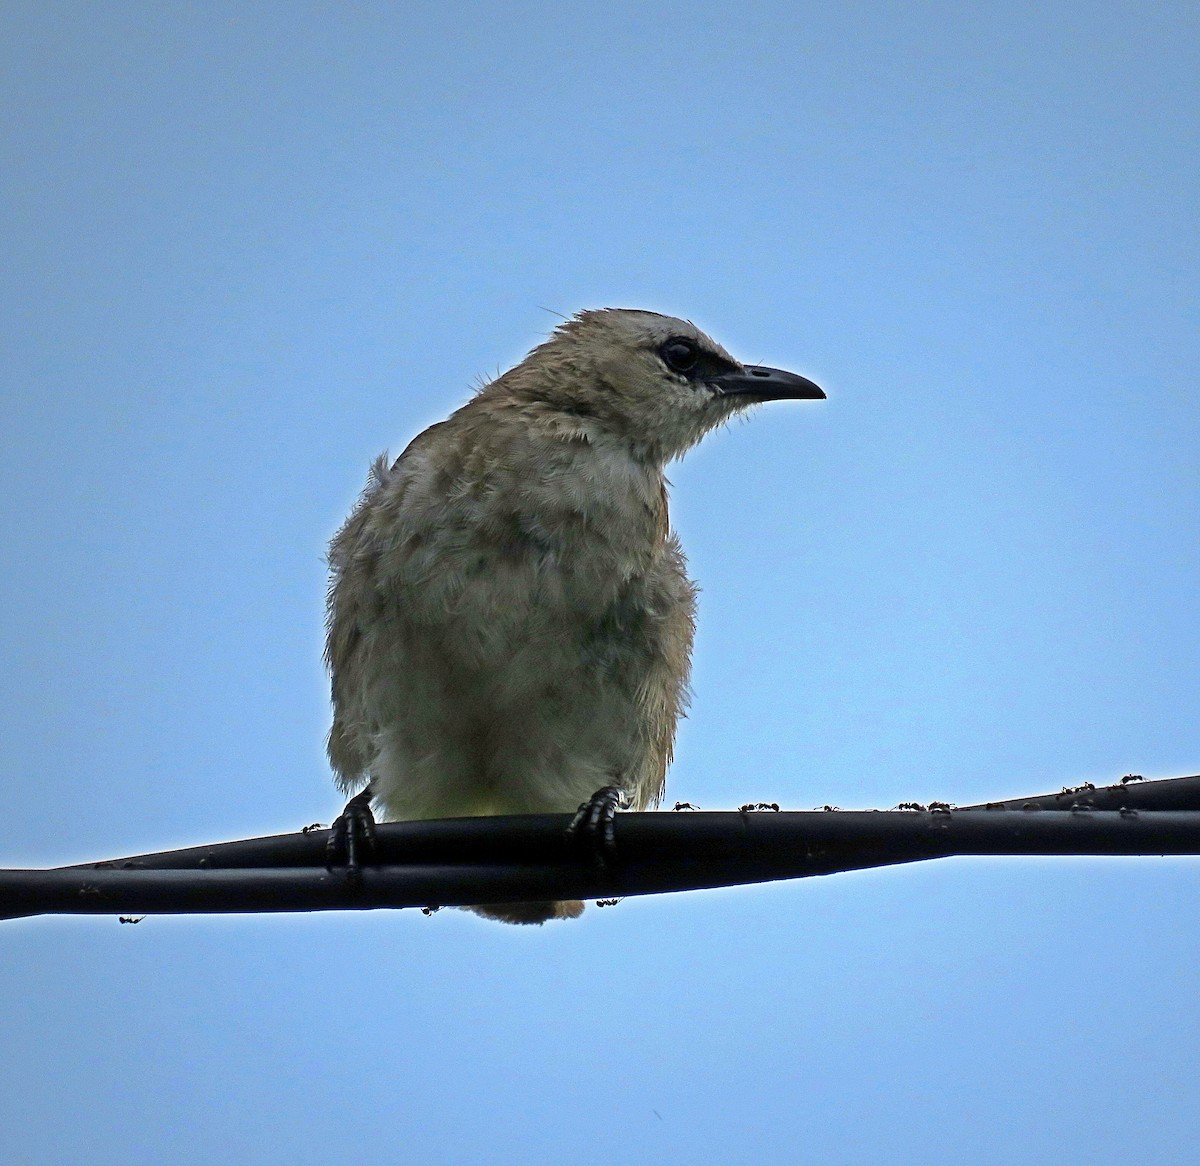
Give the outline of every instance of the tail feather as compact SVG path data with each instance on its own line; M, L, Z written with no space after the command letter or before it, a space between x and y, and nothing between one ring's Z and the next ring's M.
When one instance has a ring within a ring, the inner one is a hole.
M584 902L577 900L547 901L503 903L472 906L467 909L485 918L497 921L515 924L542 924L552 919L571 919L579 917L584 909Z

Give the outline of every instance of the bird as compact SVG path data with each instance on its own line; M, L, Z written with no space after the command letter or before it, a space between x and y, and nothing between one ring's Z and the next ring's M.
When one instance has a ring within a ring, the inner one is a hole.
M645 810L661 802L679 721L688 703L697 593L668 514L667 465L733 416L766 401L824 399L824 391L800 374L741 362L689 321L645 310L606 308L577 312L508 371L481 386L464 406L418 435L392 464L381 454L356 505L330 544L325 656L334 712L326 750L339 788L390 821L586 810L593 825L617 807ZM484 905L469 909L505 923L536 923L579 916L584 903L572 900Z

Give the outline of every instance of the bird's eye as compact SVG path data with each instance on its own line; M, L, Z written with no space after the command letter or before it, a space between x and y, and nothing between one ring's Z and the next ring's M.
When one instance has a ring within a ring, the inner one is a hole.
M664 362L672 370L681 373L686 373L695 367L700 355L699 347L688 339L676 338L668 341L661 347L660 354Z

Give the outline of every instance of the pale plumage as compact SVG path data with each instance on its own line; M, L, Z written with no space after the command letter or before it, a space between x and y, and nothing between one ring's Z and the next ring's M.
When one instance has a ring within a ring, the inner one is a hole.
M771 370L748 370L690 324L651 313L607 310L582 313L447 419L420 434L392 466L377 460L361 499L331 545L327 648L335 711L328 752L343 791L370 783L382 817L395 820L573 810L602 785L620 784L638 810L658 804L678 722L686 702L696 594L677 540L669 528L663 467L742 405L774 396L818 394L765 384ZM580 903L483 908L491 916L521 922L579 914Z

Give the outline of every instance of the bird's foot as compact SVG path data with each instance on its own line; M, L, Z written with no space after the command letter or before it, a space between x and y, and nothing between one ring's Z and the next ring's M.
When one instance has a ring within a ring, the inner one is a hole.
M362 863L370 860L374 850L375 838L375 820L371 808L372 790L369 786L364 790L350 799L337 819L333 822L326 848L326 863L329 870L339 865L345 869L348 881L354 886L362 882Z
M633 803L627 790L611 784L600 789L581 805L566 830L568 841L583 847L596 865L605 867L616 858L615 819L618 810L627 808Z

